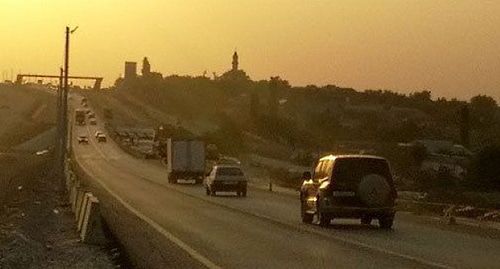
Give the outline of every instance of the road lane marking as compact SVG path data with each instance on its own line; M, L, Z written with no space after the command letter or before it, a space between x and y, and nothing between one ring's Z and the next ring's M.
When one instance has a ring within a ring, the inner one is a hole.
M216 201L188 193L168 185L164 184L158 182L142 176L131 171L129 172L137 177L176 192L229 210L257 218L262 219L280 226L295 230L312 234L322 237L326 237L342 243L377 252L390 256L396 257L414 262L426 266L437 268L444 268L449 269L454 267L447 265L400 253L354 240L334 235L308 227L293 224L265 215L248 211L220 203ZM99 183L111 194L125 205L138 216L152 226L159 232L164 234L168 239L170 235L191 251L185 250L191 255L190 251L194 252L194 257L203 264L209 268L220 268L176 237L165 230L158 224L129 205L113 192L102 182L96 178ZM108 163L116 168L121 169L117 165L112 162L95 142L92 140L92 144L97 151ZM165 235L162 231L166 233Z
M178 189L169 185L158 182L132 172L129 172L137 177L149 182L195 199L204 201L216 206L217 206L242 214L261 219L286 228L316 235L321 237L325 237L353 246L381 253L385 255L391 256L411 261L426 266L437 268L450 269L455 267L427 260L405 254L399 253L379 247L370 245L356 240L352 240L314 229L314 228L290 223L265 215L244 210L203 197L198 196ZM109 161L110 165L118 169L118 166ZM107 160L103 152L99 153Z
M167 231L160 225L153 220L148 217L140 212L124 200L117 194L110 189L107 185L90 172L83 165L79 165L84 171L86 173L98 182L103 188L105 190L124 206L127 209L142 220L148 224L170 241L177 245L179 247L186 252L193 258L207 268L212 269L218 269L222 268L192 248L187 244L177 237L171 233Z
M310 233L322 237L326 237L338 241L342 243L377 252L390 256L412 261L419 264L435 268L452 269L453 267L440 263L426 260L421 258L415 257L405 254L399 253L379 247L370 245L356 240L353 240L334 235L321 231L316 230L312 227L300 226L296 224L292 224L269 216L244 210L221 203L217 202L216 201L188 193L182 191L174 188L168 187L165 185L135 174L138 177L153 183L157 185L162 186L179 193L196 199L204 201L209 203L232 211L264 220L283 227L301 232Z
M140 212L124 200L117 194L110 189L107 185L96 176L90 172L83 165L79 165L84 171L86 173L98 182L111 196L118 201L127 209L142 220L148 224L170 241L186 252L190 256L201 264L207 268L212 269L220 269L222 268L192 248L187 244L177 237L171 233L167 231L160 225L154 221L150 218ZM113 166L114 166L108 159L104 153L96 143L93 139L90 139L93 146L104 159ZM90 132L89 126L86 126L86 129ZM77 162L81 159L75 157Z

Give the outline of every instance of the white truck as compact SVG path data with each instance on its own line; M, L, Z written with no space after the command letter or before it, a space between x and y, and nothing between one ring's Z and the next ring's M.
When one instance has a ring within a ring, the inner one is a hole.
M176 183L178 179L194 179L197 184L202 183L205 175L205 145L203 141L197 140L186 140L167 138L167 144L166 161L168 176L168 183Z

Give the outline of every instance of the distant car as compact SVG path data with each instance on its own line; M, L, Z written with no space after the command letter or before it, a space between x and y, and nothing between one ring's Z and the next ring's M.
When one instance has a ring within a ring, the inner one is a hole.
M97 138L98 138L99 135L104 134L102 131L96 131L94 135L96 139Z
M232 165L216 165L208 175L205 179L206 194L215 196L218 191L231 192L235 191L237 195L245 197L247 194L247 180L242 171L240 166Z
M97 120L95 118L91 118L89 121L89 124L92 125L97 125Z
M50 151L47 149L39 151L38 150L35 154L35 155L40 156L48 154Z
M97 141L100 142L107 142L107 138L106 135L101 133L101 135L100 133L97 137Z
M91 119L95 118L95 113L94 112L90 112L89 114L88 112L88 118Z
M381 157L366 155L340 155L336 156L330 155L322 158L318 161L312 176L308 174L309 178L305 178L300 191L301 215L303 223L312 223L315 215L321 226L329 225L333 218L360 218L362 224L371 224L373 219L378 219L380 228L387 229L392 229L395 213L395 200L397 195L388 161Z
M81 135L77 137L78 143L81 144L88 144L89 142L88 137L84 135Z

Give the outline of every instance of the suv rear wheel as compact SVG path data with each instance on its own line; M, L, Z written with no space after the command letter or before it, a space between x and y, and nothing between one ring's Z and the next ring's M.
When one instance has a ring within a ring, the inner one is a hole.
M313 222L314 215L307 212L307 208L305 204L305 201L301 201L301 218L303 223L310 224Z
M394 220L394 216L383 216L379 218L379 224L380 228L385 229L391 229L393 225Z
M372 218L370 217L362 217L361 220L361 224L366 225L370 225L372 221Z
M321 212L321 209L318 202L317 207L317 213L319 225L325 227L331 224L332 217L326 213ZM319 201L319 196L318 199L317 201Z
M319 224L320 226L325 227L329 225L330 225L332 219L331 216L330 216L325 213L318 212L320 213L318 213Z

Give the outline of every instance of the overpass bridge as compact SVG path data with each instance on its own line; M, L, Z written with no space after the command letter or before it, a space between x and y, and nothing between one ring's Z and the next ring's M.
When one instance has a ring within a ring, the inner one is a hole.
M16 83L18 84L22 84L24 78L54 78L58 79L61 77L58 75L50 75L30 74L18 74L16 79ZM67 78L71 79L92 80L96 81L94 83L93 89L96 90L100 90L103 78L104 77L98 77L78 76L70 76Z

